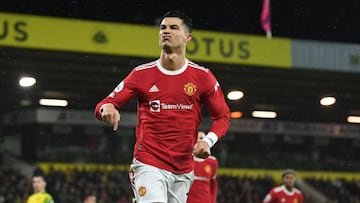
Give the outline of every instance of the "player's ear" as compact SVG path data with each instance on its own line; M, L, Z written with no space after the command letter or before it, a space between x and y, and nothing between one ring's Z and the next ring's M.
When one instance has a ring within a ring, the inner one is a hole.
M191 42L192 36L192 34L188 32L189 33L185 33L185 38L184 39L185 41L183 42L188 43L190 40Z

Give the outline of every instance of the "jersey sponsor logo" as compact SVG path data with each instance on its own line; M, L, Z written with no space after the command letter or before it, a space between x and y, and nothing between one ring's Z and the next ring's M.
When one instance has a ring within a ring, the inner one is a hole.
M149 92L159 92L159 90L156 85L153 85L149 90Z
M161 108L167 110L187 110L192 109L193 104L192 106L192 104L188 105L182 104L169 104L161 103Z
M140 196L144 196L146 193L146 187L144 186L140 186L138 190L139 197Z
M160 112L160 100L151 100L150 102L149 100L150 111L153 112Z
M195 94L197 90L197 88L195 84L191 83L188 83L184 85L184 92L189 96L191 96Z
M161 103L160 100L151 100L150 102L149 100L149 105L151 113L152 112L159 112L162 110L160 109L167 110L191 110L193 108L193 104L171 104Z

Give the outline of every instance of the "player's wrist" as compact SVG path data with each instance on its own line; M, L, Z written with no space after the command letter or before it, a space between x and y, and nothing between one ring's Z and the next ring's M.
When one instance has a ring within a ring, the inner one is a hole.
M102 105L99 109L100 114L102 114L104 112L104 108L110 106L114 106L114 105L110 103L106 103Z
M209 146L210 149L218 140L218 136L215 133L211 132L210 131L207 135L202 138L202 141L205 141Z

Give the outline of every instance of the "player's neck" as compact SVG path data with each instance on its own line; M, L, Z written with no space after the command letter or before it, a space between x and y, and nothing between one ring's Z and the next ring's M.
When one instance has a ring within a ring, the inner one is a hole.
M40 194L46 191L44 190L41 190L33 192L36 194Z
M177 53L175 52L171 53L167 53L163 51L162 52L160 56L160 62L162 66L163 67L168 70L177 70L184 66L185 62L185 55L181 53Z
M285 189L290 192L294 191L293 190L293 187L290 187L285 185Z

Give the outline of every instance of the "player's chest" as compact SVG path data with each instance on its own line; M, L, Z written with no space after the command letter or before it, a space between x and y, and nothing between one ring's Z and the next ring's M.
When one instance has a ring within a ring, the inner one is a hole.
M38 194L36 194L32 196L29 200L29 202L35 202L33 203L38 202L43 202L45 198L44 195Z
M198 99L204 90L203 85L199 81L194 78L190 77L161 77L159 78L152 78L145 80L141 86L140 92L142 97L147 100L152 99L167 99L171 98L176 99Z
M208 163L196 163L195 168L196 168L195 173L198 177L199 176L210 178L213 176L215 168L210 164Z
M291 195L281 194L283 195L279 195L278 200L277 202L280 203L299 203L299 198L295 195Z

